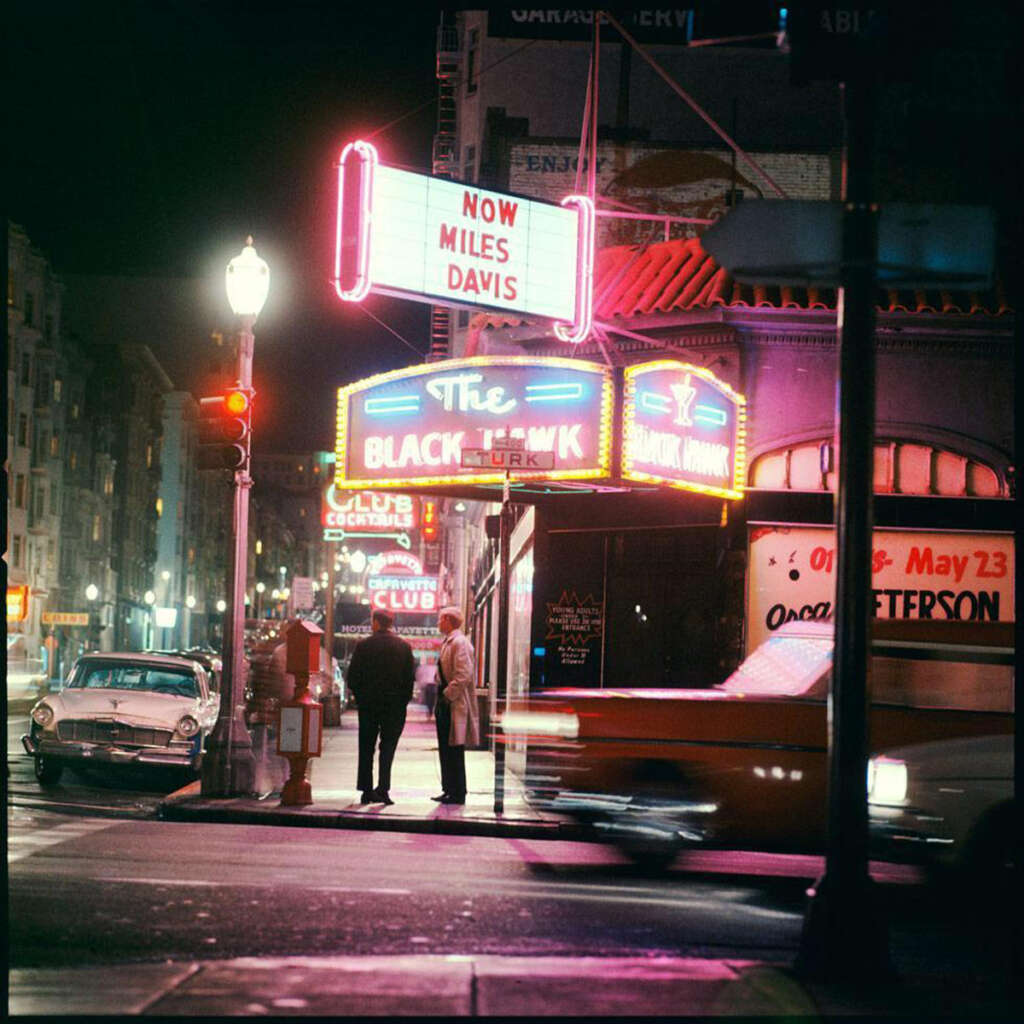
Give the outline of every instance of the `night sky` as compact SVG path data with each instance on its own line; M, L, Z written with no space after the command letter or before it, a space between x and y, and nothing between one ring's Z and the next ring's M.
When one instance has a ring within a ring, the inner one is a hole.
M428 306L371 297L365 307L418 350L414 352L360 310L343 306L332 289L335 164L343 143L372 133L386 160L428 173L436 114L434 69L437 8L417 4L221 3L192 0L33 3L17 0L8 17L8 218L20 225L68 284L64 323L85 337L149 342L176 386L195 391L207 386L211 330L230 329L232 321L223 288L224 268L250 232L272 271L270 298L256 326L257 450L296 451L333 448L335 387L350 380L420 360L427 347Z
M372 136L386 162L428 173L436 115L435 47L439 7L417 3L348 5L335 0L300 0L286 5L210 0L15 0L7 18L7 210L66 281L65 326L89 340L146 342L154 349L176 387L209 394L210 332L233 326L223 287L224 269L250 232L272 271L270 298L256 326L256 451L307 451L333 448L335 387L370 374L420 361L428 346L428 305L372 296L357 308L339 302L331 285L337 159L344 142ZM1017 92L1007 87L1008 48L1017 35L1019 7L1004 0L978 0L955 14L914 22L914 40L928 27L936 38L918 44L931 55L909 83L896 78L879 109L880 200L992 203L1003 212L1002 223L1019 222L1017 136L1011 129ZM892 67L906 68L909 55L900 48Z

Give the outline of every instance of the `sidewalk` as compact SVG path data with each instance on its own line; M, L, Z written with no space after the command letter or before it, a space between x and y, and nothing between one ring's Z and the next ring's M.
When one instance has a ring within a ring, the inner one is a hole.
M344 712L341 726L324 729L322 756L311 759L308 770L314 803L303 807L280 806L281 788L287 776L288 766L258 733L254 738L258 795L253 797L203 798L197 781L168 796L159 807L163 819L385 830L504 837L570 839L582 837L581 828L527 805L520 781L506 770L503 813L494 811L495 759L490 750L466 750L467 790L466 805L441 805L430 799L441 792L435 725L422 706L412 704L393 764L391 791L392 805L360 805L356 781L358 753L358 725L355 711Z

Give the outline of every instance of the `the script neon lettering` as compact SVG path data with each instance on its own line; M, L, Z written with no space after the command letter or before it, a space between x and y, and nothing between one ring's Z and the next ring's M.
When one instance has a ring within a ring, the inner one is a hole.
M498 386L487 389L484 395L480 395L480 389L474 386L482 383L483 375L479 373L467 373L444 377L436 377L426 382L425 388L432 397L441 402L444 410L465 412L472 411L503 415L514 409L518 401L513 397L504 398L505 388Z

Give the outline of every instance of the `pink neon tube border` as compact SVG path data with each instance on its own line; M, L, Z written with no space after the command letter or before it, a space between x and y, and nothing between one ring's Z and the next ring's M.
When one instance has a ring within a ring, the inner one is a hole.
M576 206L579 218L579 240L577 254L577 281L575 318L572 324L557 323L554 327L555 334L560 340L574 344L583 342L590 333L593 323L593 274L595 227L595 205L588 196L571 195L563 198L561 206Z
M370 291L369 263L372 219L372 201L375 170L378 160L377 149L371 144L359 140L349 144L343 149L339 163L337 220L334 284L337 293L343 301L361 302ZM340 281L341 265L342 223L345 165L346 159L353 149L359 159L360 188L359 221L357 228L358 248L356 281L352 289L343 291Z

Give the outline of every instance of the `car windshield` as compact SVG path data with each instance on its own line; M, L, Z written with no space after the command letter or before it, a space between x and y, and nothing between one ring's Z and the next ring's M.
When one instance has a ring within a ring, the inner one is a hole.
M832 663L833 643L830 637L773 636L761 645L722 683L720 688L727 691L763 695L825 697Z
M178 696L195 697L199 695L198 685L194 674L184 668L164 667L126 663L101 663L91 662L80 666L69 684L71 688L110 689L162 693Z

